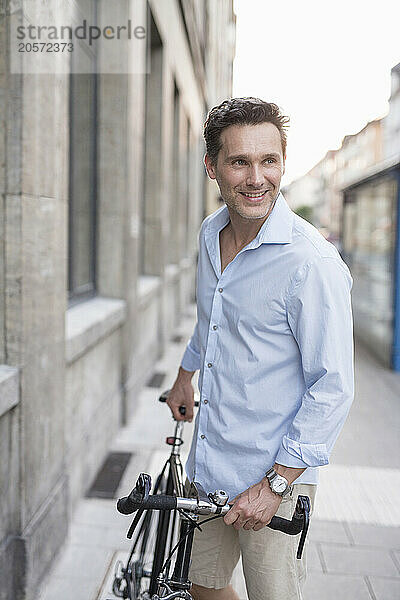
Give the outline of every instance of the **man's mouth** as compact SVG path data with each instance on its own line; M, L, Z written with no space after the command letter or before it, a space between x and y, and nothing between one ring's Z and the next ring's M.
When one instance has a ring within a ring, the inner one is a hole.
M257 200L261 200L264 197L265 193L269 190L262 190L264 191L254 192L246 192L248 191L242 192L238 192L247 199L255 201Z

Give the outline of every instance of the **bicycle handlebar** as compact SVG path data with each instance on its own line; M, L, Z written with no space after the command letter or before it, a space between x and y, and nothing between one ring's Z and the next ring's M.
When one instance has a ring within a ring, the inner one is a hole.
M117 510L121 513L126 515L131 514L137 510L167 510L180 509L197 514L205 515L214 514L223 516L230 510L231 506L227 505L220 507L213 504L206 505L193 498L184 498L157 494L151 495L145 500L132 498L132 494L117 501ZM304 521L302 512L295 510L292 519L288 520L281 517L274 516L268 526L272 529L277 530L290 535L296 535L302 531Z
M151 477L145 473L140 473L135 487L127 497L120 498L117 503L117 510L121 513L127 515L138 511L127 537L132 535L134 529L144 510L170 510L179 509L199 515L209 515L224 516L231 508L230 504L218 505L211 493L207 496L199 483L194 483L197 493L196 497L187 498L160 494L150 495ZM301 558L302 553L308 529L311 506L309 498L299 494L294 513L291 520L277 516L273 516L267 527L291 535L301 534L296 558Z

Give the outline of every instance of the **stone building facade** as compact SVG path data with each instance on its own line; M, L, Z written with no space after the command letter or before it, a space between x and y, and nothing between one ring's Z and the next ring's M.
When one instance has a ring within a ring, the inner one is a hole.
M231 0L141 0L112 2L87 0L70 3L100 22L116 11L121 22L131 19L146 27L146 42L135 56L120 55L121 61L136 60L136 72L102 72L103 51L86 59L96 61L97 75L92 72L25 73L21 54L22 74L12 70L10 55L11 39L10 18L23 19L24 2L3 1L0 18L0 445L0 599L34 599L37 586L67 534L69 522L77 500L86 492L107 452L112 437L124 421L134 417L136 393L147 380L189 301L193 299L198 228L213 194L204 178L202 126L207 108L231 95L231 78L234 47L234 14ZM33 5L35 18L48 6L40 0ZM58 3L60 12L69 3Z

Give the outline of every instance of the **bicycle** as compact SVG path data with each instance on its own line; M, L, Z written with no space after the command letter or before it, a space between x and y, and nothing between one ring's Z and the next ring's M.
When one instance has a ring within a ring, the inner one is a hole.
M188 577L194 532L207 522L224 516L230 508L227 494L221 489L207 495L199 482L192 482L186 495L183 474L183 469L180 458L180 448L183 443L182 433L184 421L176 421L174 435L166 438L166 443L172 447L170 454L157 478L151 495L151 476L145 473L140 474L135 486L128 496L118 499L117 510L126 515L137 512L127 534L128 539L132 539L134 532L137 531L126 565L117 562L113 585L113 592L116 596L129 600L171 600L178 597L184 600L194 600L190 593L191 583ZM309 525L310 501L307 496L299 496L291 521L274 515L268 527L290 535L296 535L301 532L297 554L297 558L301 559L303 549ZM166 402L169 390L160 395L159 401ZM200 521L200 516L213 515L207 519ZM180 413L185 414L185 409L181 406ZM177 514L179 514L179 533Z

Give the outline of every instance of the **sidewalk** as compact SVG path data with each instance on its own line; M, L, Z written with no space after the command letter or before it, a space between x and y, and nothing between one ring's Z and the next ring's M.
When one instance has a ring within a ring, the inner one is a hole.
M356 354L356 398L348 420L335 448L330 467L322 468L315 512L310 530L308 561L309 577L306 585L305 600L394 600L400 597L400 377L378 364L363 347L358 347ZM41 590L39 600L100 600L113 599L110 584L116 559L125 555L129 548L126 532L130 522L129 518L118 514L115 508L115 500L85 499L80 502L74 516L69 537ZM183 341L170 344L164 358L156 365L155 371L167 374L160 388L145 388L138 397L137 411L130 424L119 432L110 451L132 451L132 457L116 494L125 495L132 487L140 471L147 471L155 475L166 454L165 437L171 434L173 423L166 407L157 404L158 393L172 384L184 347L193 327L193 313L189 312L178 333L182 335ZM247 600L240 564L235 573L233 582L242 600ZM193 425L185 425L186 452L188 448Z

